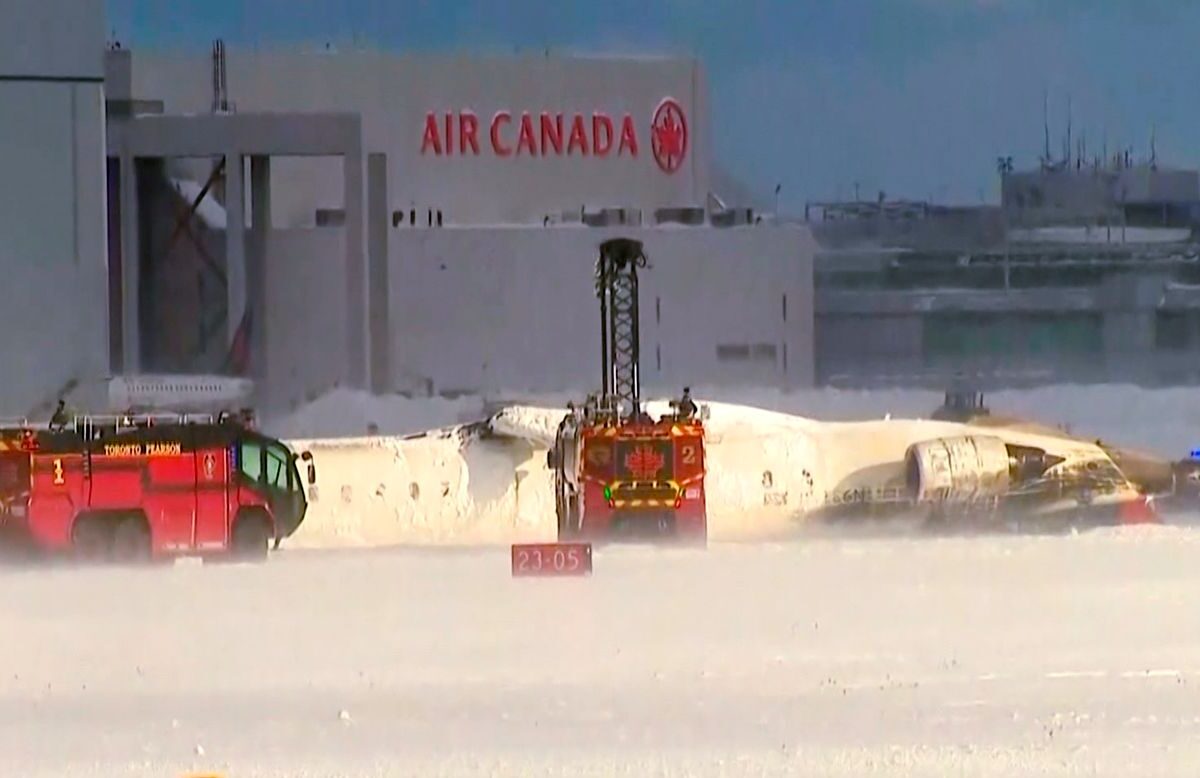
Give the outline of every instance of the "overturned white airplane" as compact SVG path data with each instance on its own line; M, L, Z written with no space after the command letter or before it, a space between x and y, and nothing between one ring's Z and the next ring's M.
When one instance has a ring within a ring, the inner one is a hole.
M1112 447L1044 425L989 414L980 404L950 402L930 419L883 419L848 422L825 422L732 404L706 403L707 492L710 539L731 540L786 536L800 524L900 517L936 527L1059 528L1157 521L1158 506L1196 495L1196 462L1173 462ZM310 514L294 543L298 545L462 544L555 539L553 480L545 456L565 409L510 405L484 421L410 436L294 442L299 450L310 449L317 462L318 483L310 498ZM651 415L669 412L667 401L647 403Z

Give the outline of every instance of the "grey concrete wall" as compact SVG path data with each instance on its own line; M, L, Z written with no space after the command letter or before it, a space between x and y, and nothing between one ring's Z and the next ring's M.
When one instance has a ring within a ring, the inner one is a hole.
M556 56L473 57L387 54L374 52L253 51L228 48L228 81L230 96L239 111L356 111L362 114L365 151L387 153L391 207L408 210L442 209L447 224L540 223L546 214L588 207L642 207L648 218L656 207L704 204L709 185L709 119L704 73L693 59L607 59ZM211 107L211 59L207 52L164 54L138 51L133 54L133 98L163 100L167 113L208 112ZM316 208L340 208L341 191L326 184L337 177L337 160L279 160L274 166L273 223L285 227L313 225ZM673 97L683 108L688 127L688 146L682 165L674 173L664 173L655 163L651 147L651 119L664 97ZM593 114L597 110L613 118L615 136L607 156L566 152L574 114L581 113L590 146ZM559 112L563 113L562 154L542 154L541 114L548 111L552 127ZM477 118L479 153L463 153L458 112L468 109ZM510 111L512 120L499 126L502 142L513 148L512 156L498 157L491 149L490 123L499 111ZM522 112L529 112L539 154L517 153ZM622 118L630 115L638 146L636 154L618 154ZM442 154L422 150L427 114L436 118ZM456 140L451 154L445 142L445 112L456 112L451 124Z
M391 230L388 242L388 360L392 373L383 382L390 390L417 393L561 391L583 392L599 388L599 311L592 280L599 241L614 233L588 228L474 228L433 230ZM642 372L647 391L678 391L682 385L799 387L813 382L812 240L805 228L761 228L632 230L620 233L644 240L651 266L641 272ZM289 406L344 382L344 274L340 266L341 228L273 231L268 242L268 392L275 405Z
M1110 211L1114 206L1114 192L1115 176L1109 172L1088 169L1081 171L1071 170L1014 172L1002 178L1002 203L1012 211L1009 218L1030 223L1091 217Z
M1059 221L1088 220L1105 215L1116 215L1122 204L1174 202L1189 203L1200 197L1200 173L1193 170L1177 170L1154 168L1144 165L1123 169L1085 167L1043 172L1036 170L1011 173L1002 179L1002 202L1009 211L1010 221L1031 225L1047 224Z
M890 218L882 215L841 220L815 221L811 225L817 241L823 248L839 250L865 246L877 246L932 251L967 251L984 249L1003 245L1005 231L1003 212L999 207L982 206L975 208L940 209L918 219Z
M0 76L71 79L103 77L104 21L104 0L0 0L0 18L4 22L0 30Z
M273 230L267 235L265 276L267 319L266 395L270 407L292 407L313 399L334 387L347 385L348 363L346 348L346 277L344 265L344 236L341 228L304 230Z
M26 413L56 394L69 379L92 380L107 372L107 297L104 186L103 88L101 81L104 43L102 5L98 0L55 0L37 3L4 1L0 6L6 25L0 29L0 170L4 171L5 185L0 188L0 330L0 358L5 377L0 390L0 414Z
M1115 184L1114 192L1123 202L1193 202L1200 197L1200 172L1193 170L1152 169L1148 167L1138 167L1121 171Z
M940 385L957 370L976 371L994 377L996 385L1061 381L1107 381L1145 383L1194 383L1200 379L1194 348L1187 343L1159 344L1160 315L1200 311L1200 287L1173 283L1165 273L1149 271L1109 276L1103 283L1091 286L1001 290L880 290L818 289L816 296L817 381L839 385ZM925 353L929 331L964 315L989 322L1014 341L1042 338L1040 353L1006 353L964 354L954 362L950 356ZM1072 317L1077 324L1092 316L1099 325L1096 351L1086 350L1065 330L1057 342L1045 342L1045 329L1038 333L1038 322L1055 317Z
M593 287L593 269L599 242L612 232L563 228L559 229L483 229L399 231L393 234L390 275L394 378L397 388L417 390L431 384L434 391L584 391L598 387L600 376L599 309ZM761 227L727 229L629 230L619 233L643 240L651 266L641 272L642 379L648 390L677 391L683 385L749 385L787 387L810 385L813 378L812 307L812 241L806 229Z

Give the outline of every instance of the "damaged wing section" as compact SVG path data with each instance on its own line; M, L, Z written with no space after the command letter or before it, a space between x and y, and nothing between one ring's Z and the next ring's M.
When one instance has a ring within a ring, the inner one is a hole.
M489 433L496 436L523 440L538 448L549 449L554 445L557 429L563 418L568 413L567 409L516 405L511 405L504 408L493 414L484 423Z

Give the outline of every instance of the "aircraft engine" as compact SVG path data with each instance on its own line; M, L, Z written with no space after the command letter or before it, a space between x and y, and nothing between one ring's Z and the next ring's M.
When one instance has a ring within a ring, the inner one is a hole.
M914 444L907 449L905 461L906 481L909 496L919 503L942 502L968 502L1002 495L1010 487L1010 468L1012 461L1006 444L998 438L987 436L964 436L929 440Z

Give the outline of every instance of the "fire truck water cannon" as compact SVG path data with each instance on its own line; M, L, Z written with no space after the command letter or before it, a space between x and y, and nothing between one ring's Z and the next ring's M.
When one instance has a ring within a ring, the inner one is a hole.
M581 407L572 404L558 427L554 445L547 454L547 466L554 472L558 539L560 543L625 540L706 542L704 429L686 389L682 400L671 404L671 412L655 420L643 408L640 391L640 347L638 270L648 265L641 241L618 237L601 243L594 282L600 305L601 343L601 392L589 395Z

